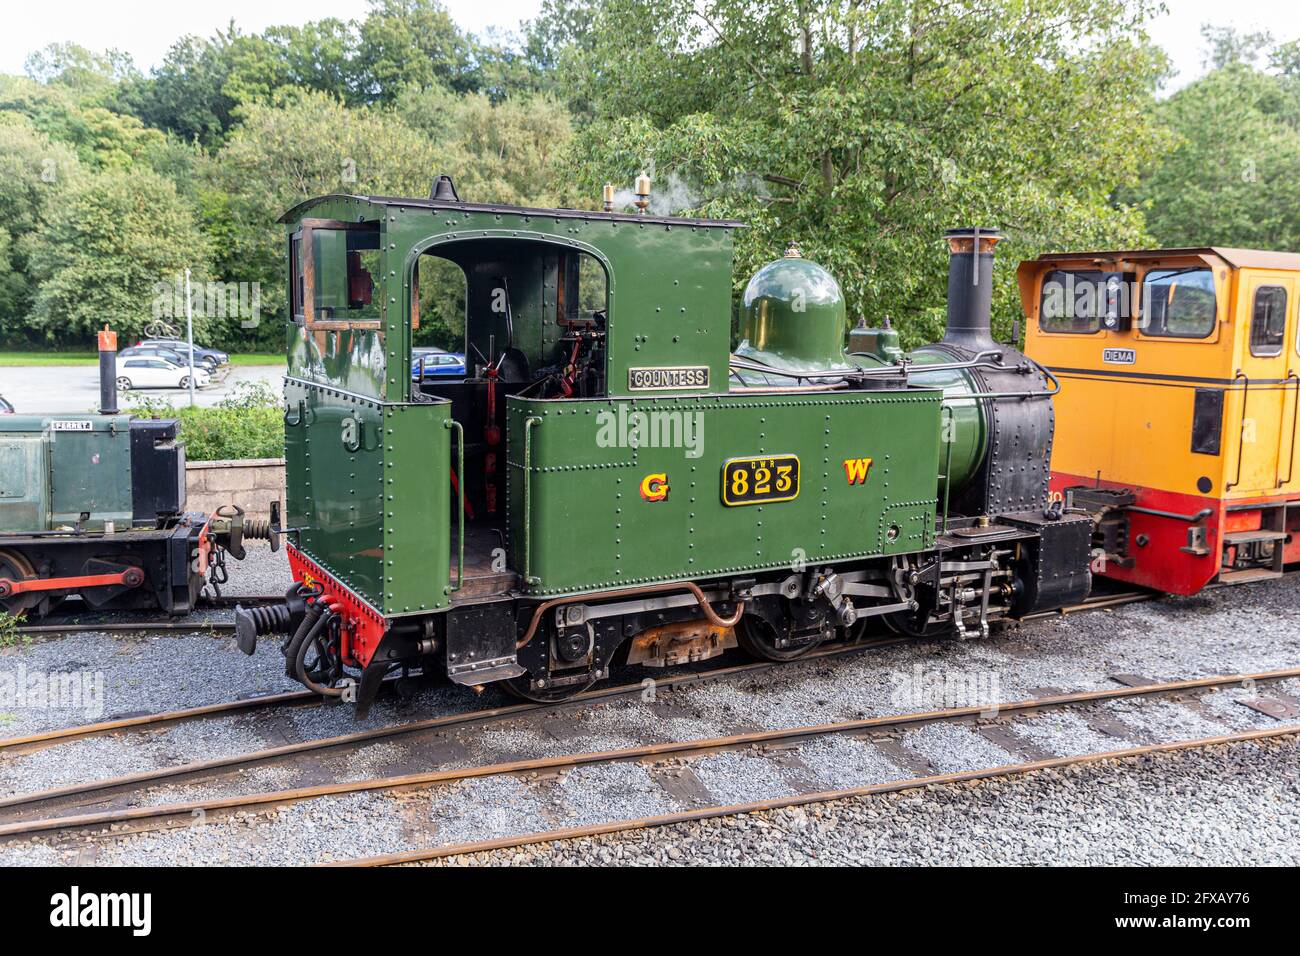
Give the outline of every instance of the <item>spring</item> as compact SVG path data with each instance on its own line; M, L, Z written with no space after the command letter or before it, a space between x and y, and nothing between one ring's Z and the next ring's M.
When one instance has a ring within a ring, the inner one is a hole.
M244 614L251 618L255 634L260 636L288 632L292 620L288 604L280 603L263 606L255 606L247 608L237 608L237 615Z

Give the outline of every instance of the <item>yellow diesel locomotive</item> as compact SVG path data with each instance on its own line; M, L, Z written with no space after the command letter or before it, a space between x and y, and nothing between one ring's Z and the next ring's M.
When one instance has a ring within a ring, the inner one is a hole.
M1237 583L1279 576L1286 565L1300 560L1300 448L1296 447L1300 392L1300 329L1297 324L1300 254L1223 248L1053 253L1021 264L1017 275L1027 327L1026 353L1060 378L1051 489L1068 506L1092 512L1096 521L1094 570L1108 577L1177 594L1193 594L1212 582Z

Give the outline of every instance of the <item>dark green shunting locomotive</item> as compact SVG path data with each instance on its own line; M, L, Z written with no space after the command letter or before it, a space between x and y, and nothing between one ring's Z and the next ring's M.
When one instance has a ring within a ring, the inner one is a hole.
M270 537L266 519L246 519L241 509L231 505L210 515L186 509L185 445L178 438L179 420L142 418L118 412L115 385L116 335L100 332L101 413L0 416L0 612L37 619L46 615L73 597L92 610L160 610L176 616L192 611L205 584L224 581L224 555L244 558L243 539Z
M732 222L462 203L444 176L427 200L333 195L303 203L285 215L292 307L286 399L289 556L301 592L285 605L239 612L240 645L251 654L259 634L285 633L289 671L309 687L368 706L381 680L396 668L435 669L461 685L500 681L529 699L560 699L606 677L613 662L661 666L712 657L737 644L762 657L793 660L840 631L857 633L874 617L905 633L986 634L990 621L1078 602L1088 594L1090 521L1062 513L1047 500L1053 385L1046 371L988 334L994 231L951 232L949 329L944 341L904 356L891 329L855 329L845 349L845 304L833 276L793 251L756 273L745 292L741 345L730 353ZM464 275L466 379L412 382L409 352L430 259Z

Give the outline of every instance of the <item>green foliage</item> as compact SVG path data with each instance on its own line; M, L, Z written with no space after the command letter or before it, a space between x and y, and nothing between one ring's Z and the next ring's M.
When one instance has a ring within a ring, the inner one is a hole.
M445 8L435 0L371 0L371 12L360 25L356 68L358 91L367 102L389 102L405 84L423 87L437 85L465 92L475 89L471 70L474 45L457 27Z
M168 141L159 130L147 128L137 117L117 113L84 97L84 91L57 84L40 84L27 78L3 76L0 80L0 115L18 114L51 139L71 147L81 162L93 168L129 168L137 163L145 162Z
M204 278L208 253L206 243L172 183L147 169L138 168L129 172L112 169L86 177L68 188L46 222L31 239L29 263L31 277L39 286L28 321L34 333L51 342L60 339L84 342L106 322L125 336L141 333L150 320L158 282L169 282L187 267L194 268L197 279Z
M624 188L643 167L655 175L654 212L739 218L737 285L792 240L839 277L854 317L892 318L909 346L938 335L945 310L943 228L978 222L1007 230L994 303L1003 335L1019 307L1010 261L1048 249L1207 243L1300 248L1300 41L1206 26L1208 75L1162 101L1154 96L1167 64L1144 34L1156 0L892 0L839 4L800 0L546 0L521 36L466 34L437 0L371 0L364 15L242 33L232 24L209 37L181 36L158 67L143 76L123 54L54 43L29 57L25 77L0 76L0 345L85 347L87 332L109 320L129 334L150 316L153 286L189 265L198 277L260 283L263 323L251 330L232 320L203 322L199 338L228 347L281 352L285 297L281 213L303 198L330 192L424 195L437 172L450 172L466 200L537 205L594 206L606 180ZM433 259L421 272L422 343L459 349L463 327L463 278Z
M20 643L31 643L32 639L30 635L23 635L18 630L22 623L22 616L15 616L7 612L0 611L0 648L13 647Z
M569 205L577 200L558 161L574 136L570 115L561 103L549 94L525 94L496 104L483 93L458 96L442 88L408 88L397 100L396 112L407 125L425 134L430 142L438 144L438 168L454 171L458 192L468 201L541 206Z
M88 93L102 93L108 91L117 82L137 74L131 57L122 51L109 50L99 54L74 43L52 43L28 56L25 62L25 72L34 79L45 84L55 84Z
M230 58L234 37L219 31L211 41L187 35L172 45L161 66L148 78L132 76L116 92L114 103L120 111L133 115L153 128L168 131L187 141L194 140L209 146L218 142L232 123L236 101L223 90L231 70Z
M212 164L203 212L205 224L220 236L216 258L216 272L234 281L261 281L263 313L284 317L286 308L283 276L284 234L276 222L283 212L305 198L330 193L424 195L439 164L435 144L392 114L368 108L349 109L340 101L324 93L296 92L278 104L251 104L243 108L242 120Z
M142 416L160 418L180 418L180 439L185 443L187 461L275 458L283 458L284 452L283 402L277 392L261 382L238 382L231 396L212 407L187 406L174 407L166 400L149 397L136 398L132 411Z
M1225 30L1210 37L1216 43L1210 59L1219 67L1161 102L1156 114L1175 139L1174 148L1148 167L1139 186L1125 197L1143 207L1150 231L1160 244L1171 246L1213 245L1288 250L1300 249L1300 91L1300 77L1286 72L1291 54L1284 46L1271 57L1281 74L1265 72L1251 65L1260 59L1267 36L1240 37Z
M945 297L943 228L966 224L1002 226L1010 233L1007 260L1055 247L1141 243L1145 239L1140 212L1110 202L1115 188L1135 179L1140 164L1155 157L1159 142L1149 111L1165 58L1147 43L1141 27L1153 8L1143 0L999 0L957 5L918 0L887 0L863 6L780 0L756 6L744 0L713 0L702 7L691 0L603 0L596 11L593 46L563 67L577 97L596 105L597 118L579 135L570 160L573 176L591 196L606 179L624 184L639 167L655 170L662 211L740 217L753 227L738 234L739 281L794 240L839 278L853 315L891 316L910 346L938 333ZM997 308L1004 332L1018 306L1011 269L999 271Z
M51 211L56 208L65 189L82 176L80 164L72 150L35 129L25 116L0 112L0 325L7 340L22 341L26 337L16 335L32 304L33 290L28 278L28 238L45 224Z

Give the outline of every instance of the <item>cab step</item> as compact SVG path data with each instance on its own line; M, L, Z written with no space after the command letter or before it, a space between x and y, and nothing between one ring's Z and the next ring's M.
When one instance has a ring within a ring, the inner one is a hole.
M1264 568L1250 568L1238 570L1227 570L1221 571L1218 577L1218 582L1224 584L1241 584L1264 580L1281 578L1284 574L1280 571Z
M1265 529L1254 530L1230 532L1223 535L1222 539L1224 546L1264 542L1284 541L1289 534L1285 531L1281 531Z

